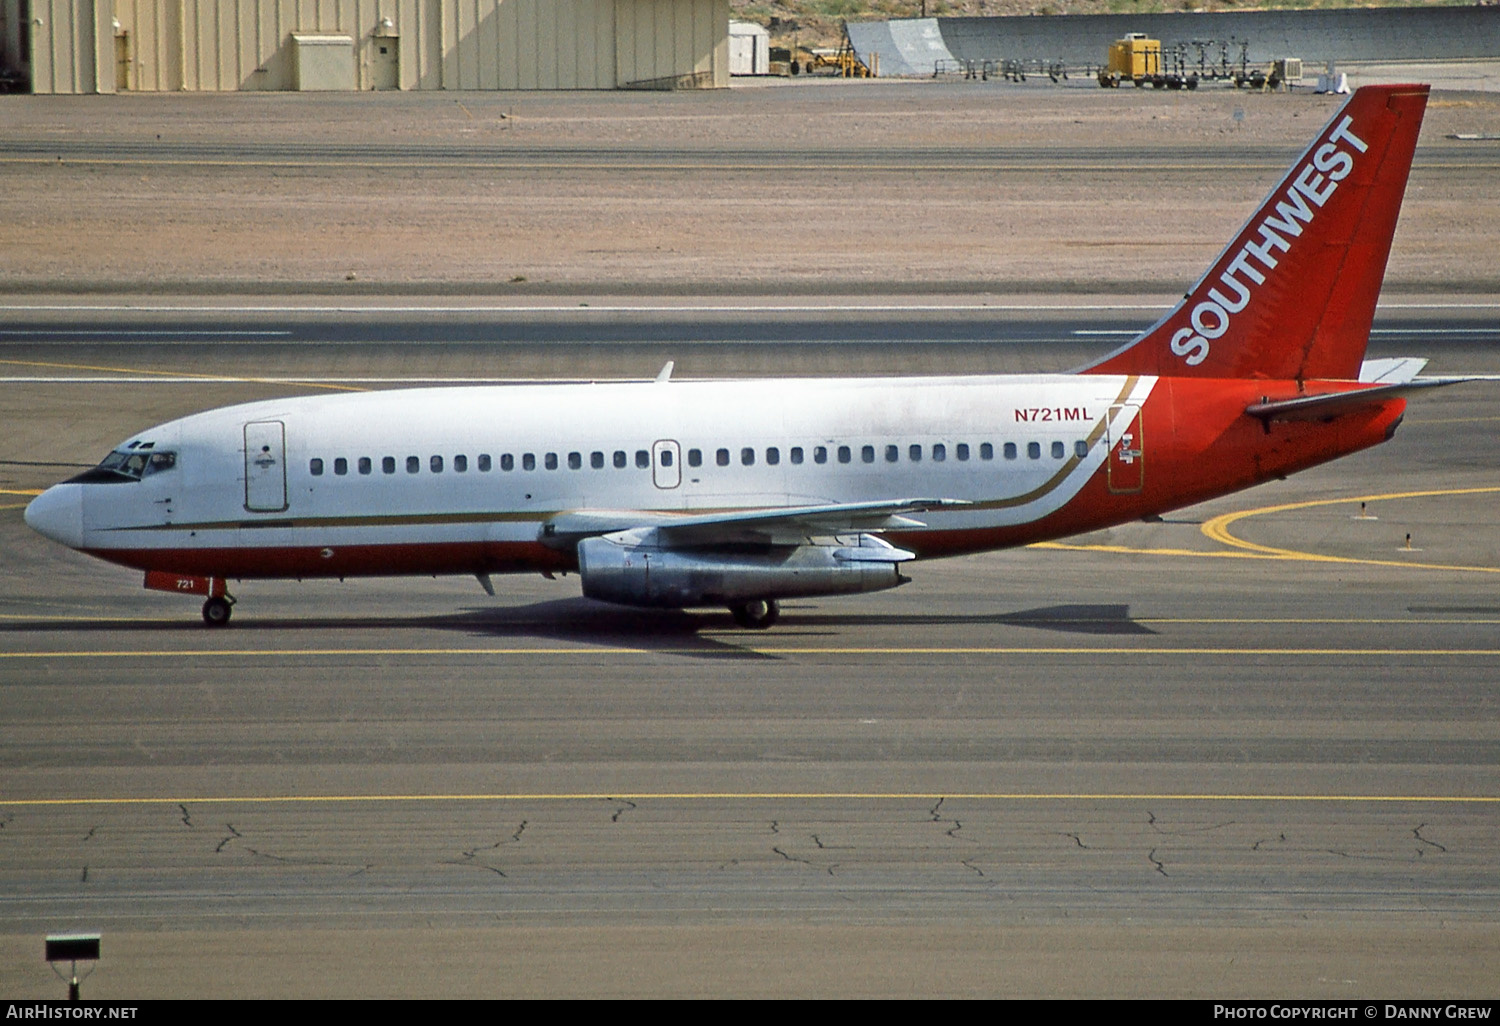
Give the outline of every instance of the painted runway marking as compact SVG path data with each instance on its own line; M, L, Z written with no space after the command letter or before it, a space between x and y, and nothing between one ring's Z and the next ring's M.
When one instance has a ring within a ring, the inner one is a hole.
M154 382L161 378L175 378L197 382L275 384L283 383L279 379L269 378L193 374L175 371L167 371L35 361L0 359L0 365L25 366L104 372L129 375L141 375L143 380ZM303 382L310 387L342 391L367 391L357 386Z
M1374 328L1370 330L1369 335L1402 335L1419 334L1423 336L1446 335L1493 335L1500 334L1500 327L1462 328L1437 328L1412 327L1410 328ZM1076 329L1070 332L1073 336L1133 336L1142 332L1135 329Z
M1053 542L1034 543L1026 548L1133 555L1151 555L1202 558L1228 558L1326 562L1479 573L1500 573L1500 567L1429 563L1404 560L1388 560L1335 556L1258 544L1241 539L1229 532L1228 527L1237 521L1251 517L1312 507L1429 497L1491 493L1500 492L1500 486L1478 488L1431 490L1377 494L1291 503L1224 514L1205 522L1200 529L1204 536L1240 551L1208 551L1182 548L1136 547L1117 545Z
M1128 621L1140 624L1221 625L1382 625L1455 626L1500 625L1500 618L1402 617L1367 618L1289 617L1130 617ZM120 623L150 623L175 626L181 622L178 618L167 616L123 616L102 612L93 616L45 614L0 613L0 621L39 621L96 625ZM1121 618L1095 617L1023 617L1018 614L1002 614L998 617L1010 616L1007 626L1027 627L1063 623L1124 623ZM717 640L742 636L743 631L707 628L698 632L697 637ZM347 618L347 629L358 629L362 624L358 618ZM430 626L425 620L414 619L411 626L416 629ZM342 629L336 622L329 629ZM323 617L319 622L326 625L330 622ZM558 651L554 649L539 649L536 651Z
M356 804L423 802L599 802L615 800L684 802L695 801L916 801L1045 802L1128 802L1151 801L1208 802L1255 802L1500 804L1500 795L1411 795L1228 793L946 792L581 792L319 795L56 798L0 799L0 807L179 805Z
M1444 496L1500 493L1500 486L1464 489L1446 489L1374 494L1335 499L1314 500L1259 508L1214 517L1202 525L1201 530L1205 536L1221 543L1276 558L1318 562L1330 562L1485 573L1500 573L1500 567L1471 566L1333 556L1263 545L1241 539L1229 532L1230 525L1250 517L1323 506Z
M1500 648L1407 648L1215 646L802 646L763 645L759 646L736 646L724 655L805 656L830 655L995 655L1000 656L1053 655L1166 656L1170 657L1215 656L1416 658L1420 657L1491 658L1500 656ZM0 660L47 659L78 659L249 658L365 657L500 656L588 656L611 655L668 656L696 650L690 645L665 645L657 648L606 646L548 647L442 647L422 648L374 647L194 649L54 650L0 652Z
M79 328L73 329L0 330L0 336L30 337L43 336L54 336L73 337L81 335L114 337L119 336L180 337L236 337L289 336L293 332L286 330L167 330L146 329L133 330Z
M165 313L392 314L459 313L757 313L869 312L884 313L957 311L962 312L1133 311L1164 311L1173 308L1173 301L1147 303L1101 302L992 303L968 301L911 303L742 303L738 304L681 302L677 304L612 302L604 304L577 302L569 304L525 302L469 304L367 304L351 303L331 305L269 304L155 304L147 302L120 304L0 304L0 312L42 312ZM1428 303L1380 303L1376 310L1500 310L1500 302L1432 302ZM1418 329L1374 329L1393 332Z
M1170 308L1166 303L1131 304L1125 303L1038 303L1028 304L969 302L892 304L888 303L766 304L681 303L673 305L651 304L595 304L580 302L569 304L502 303L454 305L246 305L56 304L0 304L0 312L215 313L346 314L509 313L740 313L874 312L879 313L923 312L991 312L1102 311L1123 310L1160 311Z

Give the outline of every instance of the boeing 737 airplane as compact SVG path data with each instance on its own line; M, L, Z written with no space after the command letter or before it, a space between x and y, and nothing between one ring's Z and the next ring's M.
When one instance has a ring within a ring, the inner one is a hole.
M727 606L743 627L768 628L782 599L882 590L899 585L909 561L1015 546L1105 528L1245 489L1389 440L1402 419L1407 391L1444 381L1360 370L1427 98L1426 85L1360 88L1330 121L1182 302L1130 344L1074 374L673 382L669 367L653 382L411 389L263 401L205 412L141 431L92 469L47 490L27 507L25 522L48 538L103 560L145 571L145 587L207 596L202 617L215 626L231 618L230 579L473 574L492 595L491 574L578 572L586 597L646 607Z

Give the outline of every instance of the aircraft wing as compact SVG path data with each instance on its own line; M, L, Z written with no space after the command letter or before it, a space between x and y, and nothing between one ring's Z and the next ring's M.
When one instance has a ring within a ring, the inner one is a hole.
M1265 400L1246 407L1246 413L1266 421L1324 420L1343 415L1387 399L1403 396L1417 391L1475 380L1467 377L1447 378L1415 378L1399 382L1341 391L1304 395L1288 399Z
M708 513L682 514L658 511L620 510L580 510L561 513L546 522L541 531L543 541L560 547L572 545L582 538L638 529L655 529L659 540L669 545L696 546L723 544L801 544L811 535L826 535L850 532L872 532L925 526L908 515L935 509L969 505L963 500L936 498L904 498L869 502L716 511Z

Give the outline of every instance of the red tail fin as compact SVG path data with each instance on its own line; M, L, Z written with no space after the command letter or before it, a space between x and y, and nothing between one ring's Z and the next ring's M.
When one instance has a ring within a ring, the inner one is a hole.
M1358 376L1429 91L1425 84L1362 87L1343 106L1199 282L1170 314L1138 339L1084 372L1232 378L1351 379Z

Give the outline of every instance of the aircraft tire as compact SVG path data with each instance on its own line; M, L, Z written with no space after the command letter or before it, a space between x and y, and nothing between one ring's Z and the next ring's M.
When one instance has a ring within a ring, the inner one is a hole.
M771 627L779 617L779 607L776 601L767 599L735 604L729 607L735 621L740 626L747 629L763 630Z
M224 597L212 597L206 600L202 608L202 615L206 624L213 627L222 627L230 621L232 606Z

